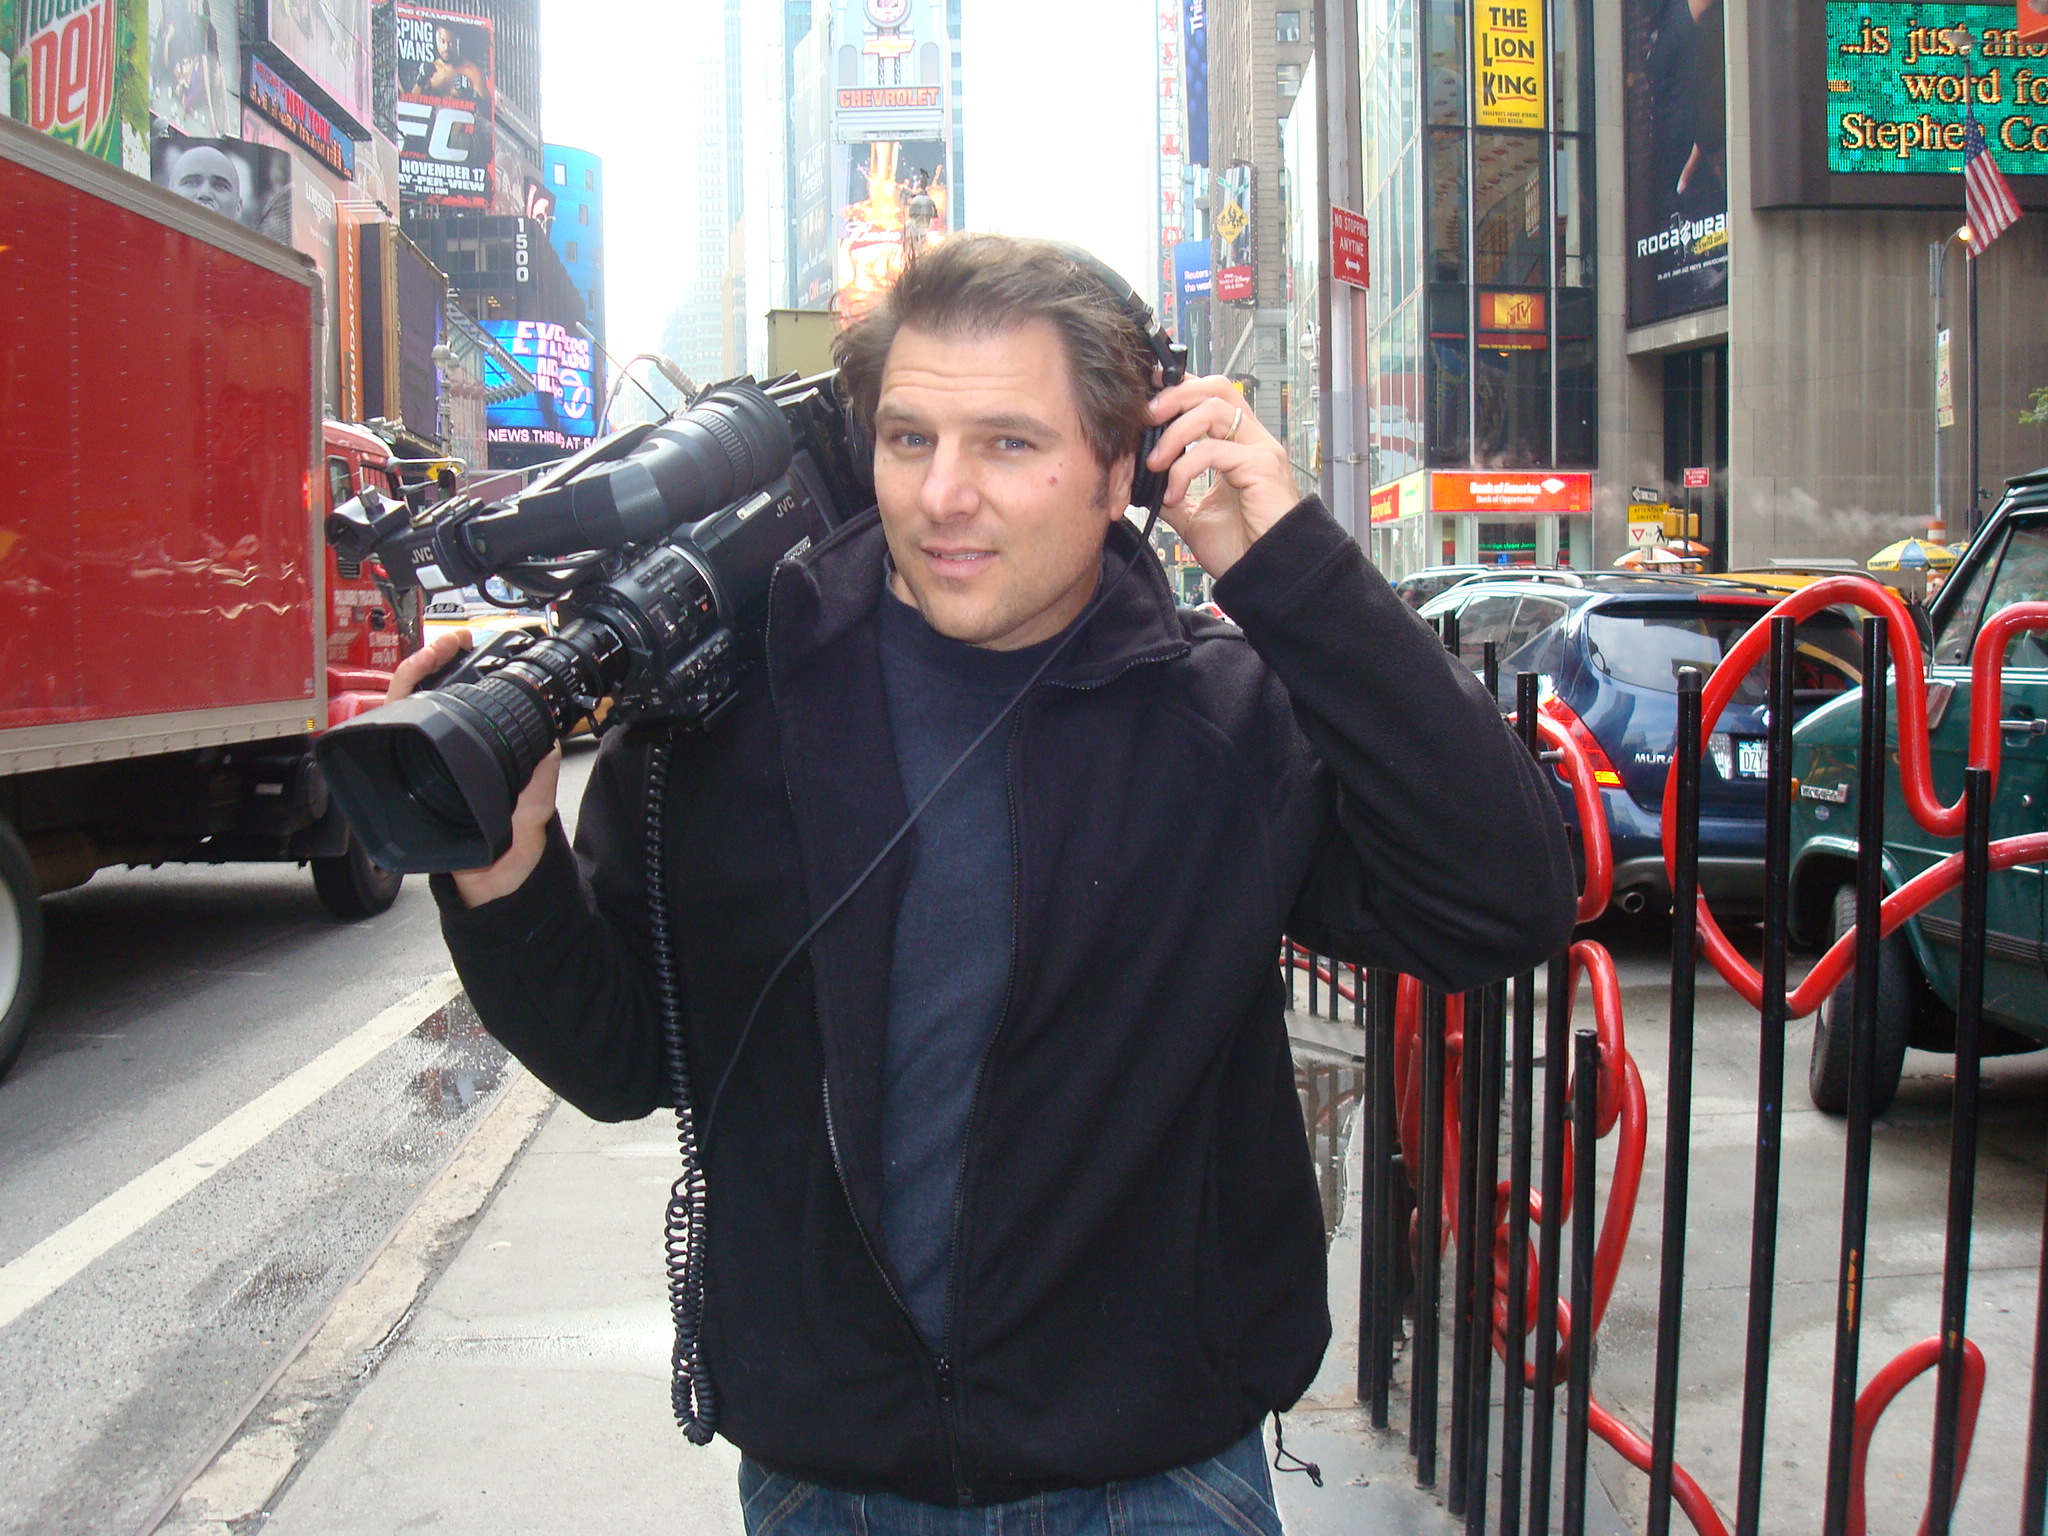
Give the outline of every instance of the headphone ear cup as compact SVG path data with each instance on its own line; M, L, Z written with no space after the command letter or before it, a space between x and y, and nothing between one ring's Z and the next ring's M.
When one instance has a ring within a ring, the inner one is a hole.
M1134 471L1131 493L1131 504L1156 515L1161 509L1166 489L1167 473L1150 469L1147 462L1160 443L1165 429L1160 426L1146 428L1140 439Z

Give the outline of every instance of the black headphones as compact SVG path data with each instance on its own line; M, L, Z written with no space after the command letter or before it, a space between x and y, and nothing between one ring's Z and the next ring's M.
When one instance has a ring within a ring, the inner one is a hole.
M1126 313L1142 334L1148 351L1160 372L1160 389L1173 387L1186 377L1187 348L1176 343L1157 321L1153 310L1118 273L1095 255L1066 242L1044 241L1096 280L1115 305ZM1162 509L1168 473L1149 469L1146 462L1161 440L1165 426L1148 426L1142 433L1136 451L1130 502L1155 517ZM864 425L849 410L846 414L846 427L853 456L864 465L872 462L873 443Z
M1046 242L1095 278L1110 297L1135 323L1160 371L1161 389L1173 387L1185 378L1188 348L1176 343L1157 320L1152 309L1116 270L1091 253L1067 242ZM1149 469L1147 461L1160 442L1165 425L1147 426L1138 445L1131 491L1131 503L1155 516L1161 511L1167 484L1167 472Z

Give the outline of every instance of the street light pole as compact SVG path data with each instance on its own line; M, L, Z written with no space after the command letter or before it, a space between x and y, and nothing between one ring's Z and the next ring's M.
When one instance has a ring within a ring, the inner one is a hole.
M1935 391L1933 406L1933 523L1946 528L1944 469L1944 448L1941 389L1943 378L1941 342L1945 330L1943 310L1946 288L1945 274L1948 248L1959 240L1969 247L1972 236L1966 224L1938 242L1930 242L1930 291L1932 300ZM1951 350L1948 373L1950 408L1953 409L1953 354ZM1973 333L1969 340L1974 353Z
M1967 222L1957 233L1967 246L1966 297L1969 357L1968 452L1968 501L1966 525L1973 540L1981 524L1981 449L1979 395L1979 319L1977 257L1979 251ZM1974 114L1975 94L1973 63L1976 39L1967 25L1959 23L1940 34L1962 58L1965 77L1964 100L1967 114Z
M1966 267L1969 360L1968 477L1969 506L1967 523L1972 539L1980 531L1982 514L1980 413L1979 318L1979 289L1977 247L1972 241L1969 246Z

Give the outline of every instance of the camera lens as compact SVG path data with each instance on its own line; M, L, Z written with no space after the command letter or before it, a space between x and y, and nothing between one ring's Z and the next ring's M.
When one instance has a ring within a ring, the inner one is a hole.
M420 810L456 831L466 830L471 824L470 810L443 757L426 737L412 732L391 736L392 777Z

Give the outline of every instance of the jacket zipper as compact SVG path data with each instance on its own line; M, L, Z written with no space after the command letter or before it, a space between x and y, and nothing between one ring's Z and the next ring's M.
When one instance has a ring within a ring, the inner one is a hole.
M1046 679L1043 685L1062 688L1075 692L1091 691L1108 685L1137 668L1162 664L1183 659L1189 654L1190 648L1184 646L1168 654L1134 658L1114 672L1095 680L1086 682L1071 682L1058 679Z
M834 1171L862 1246L893 1305L903 1318L918 1350L930 1363L941 1408L940 1419L957 1497L963 1506L969 1500L953 1416L954 1376L951 1362L943 1353L934 1355L926 1343L913 1314L898 1289L862 1218L846 1174L833 1116L829 1073L821 1076L822 1107ZM764 630L764 648L769 654L769 686L780 729L780 697L772 664L775 584L783 569L779 563L770 579L768 621ZM785 795L794 822L798 816L786 762L784 776Z
M1013 858L1012 954L1002 1007L979 1060L962 1140L949 1237L946 1309L938 1364L941 1374L941 1398L948 1421L948 1443L954 1450L956 1491L964 1505L968 1492L960 1470L958 1410L954 1403L951 1367L954 1319L958 1298L960 1246L968 1164L989 1064L1013 1004L1021 958L1022 851L1016 798L1014 766L1024 704L1019 701L1006 748L1006 793Z
M884 1263L860 1215L844 1169L831 1103L829 1075L822 1079L823 1109L828 1140L835 1172L861 1242L890 1299L904 1319L917 1346L932 1367L937 1395L941 1406L940 1419L954 1481L956 1498L964 1506L971 1496L965 1480L954 1413L954 1375L951 1360L943 1353L934 1355L925 1342L914 1317Z

